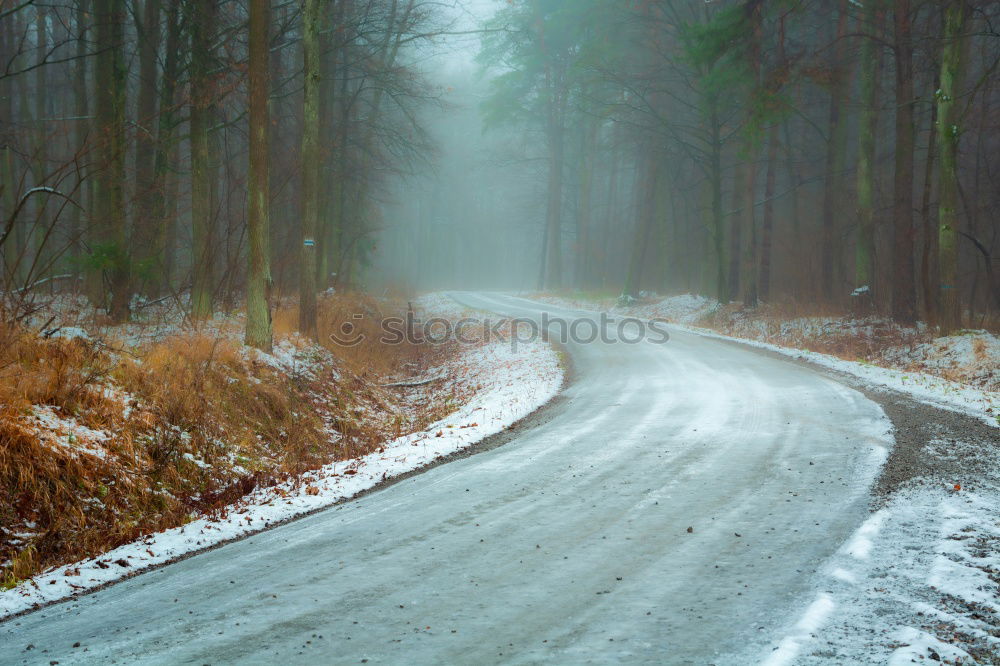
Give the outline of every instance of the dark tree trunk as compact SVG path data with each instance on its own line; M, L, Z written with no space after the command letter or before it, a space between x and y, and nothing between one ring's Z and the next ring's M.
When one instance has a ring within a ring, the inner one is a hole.
M157 229L163 222L156 214L154 201L156 182L156 159L158 132L157 112L158 92L158 50L160 39L160 0L144 0L142 18L138 23L139 88L137 104L137 122L135 146L135 188L136 204L133 228L133 253L136 263L136 282L140 292L152 297L159 296L162 271L161 258L156 255L161 246L156 241Z
M848 0L838 0L838 17L833 50L834 63L831 72L831 93L829 107L829 133L825 166L826 184L824 194L822 216L821 265L820 279L822 296L828 303L835 298L835 270L841 255L836 226L836 210L841 206L844 199L843 175L846 158L846 125L843 110L848 89L849 69L846 59L845 36L847 27L848 9Z
M214 0L188 0L191 9L190 122L192 249L192 272L191 311L193 319L207 319L213 315L214 293L213 275L214 235L213 191L215 187L216 171L213 167L212 146L209 135L215 115L213 111L216 92L211 73L216 8Z
M892 314L900 323L912 324L916 318L915 287L913 201L914 161L914 94L911 29L910 0L895 0L896 112L895 116L896 138L893 215L893 253Z
M760 265L759 298L766 303L770 299L772 274L771 269L771 260L773 240L774 214L774 202L777 166L778 132L778 125L774 124L769 131L767 160L761 240Z
M124 56L124 29L125 11L124 0L95 0L96 43L100 46L96 57L94 82L95 122L98 134L98 163L100 167L95 186L93 219L96 227L96 263L104 274L110 294L109 316L118 323L129 318L129 259L126 249L126 224L123 187L125 180L125 119L127 71Z
M246 344L270 352L272 348L272 334L269 295L271 282L270 275L267 223L269 207L268 132L269 62L268 51L270 11L270 0L251 0L249 40L249 98L250 116L249 120L250 142L248 230L249 249L247 279L247 314L245 338Z

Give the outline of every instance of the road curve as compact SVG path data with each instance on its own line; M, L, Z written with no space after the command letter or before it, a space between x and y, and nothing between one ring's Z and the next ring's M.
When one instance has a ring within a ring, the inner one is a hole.
M878 458L891 443L881 409L857 392L808 369L723 342L673 330L668 344L569 343L575 379L541 423L499 448L445 465L354 501L0 626L0 663L126 663L201 664L244 663L629 663L752 664L812 596L813 573L863 519ZM543 309L563 317L592 316L507 296L463 293L454 297L468 306L512 316L537 316Z

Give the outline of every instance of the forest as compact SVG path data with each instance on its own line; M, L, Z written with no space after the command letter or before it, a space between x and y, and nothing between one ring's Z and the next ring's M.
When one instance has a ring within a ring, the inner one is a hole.
M5 305L15 318L31 310L32 292L67 290L83 294L112 322L124 322L149 303L181 298L193 322L246 303L248 342L270 348L270 309L281 296L293 295L302 302L301 330L315 334L315 295L337 284L351 284L369 251L381 188L390 176L409 171L431 150L413 111L436 96L403 61L405 53L447 26L431 23L429 5L416 2L237 2L190 0L152 0L145 2L86 0L79 2L4 2L0 20L0 98L2 102L2 244Z
M125 321L147 302L182 297L194 321L247 304L249 340L267 346L269 311L282 296L299 299L303 332L315 331L315 298L327 288L380 285L390 279L419 285L437 265L452 266L451 282L475 280L501 246L538 289L603 288L634 297L641 291L691 291L746 305L787 300L890 315L901 322L926 321L949 331L995 318L1000 301L998 206L998 3L972 0L766 1L695 3L683 1L530 0L483 4L484 22L456 26L455 14L418 0L265 1L123 0L6 1L0 16L2 247L5 307L16 313L28 308L34 290L79 290L112 321ZM470 34L482 40L474 68L450 87L420 65L451 34ZM448 142L476 151L476 168L453 174L444 194L419 181L448 170L437 159ZM427 230L412 209L425 201L445 222ZM436 115L470 116L472 121L442 129ZM457 191L478 201L440 206Z
M644 663L727 664L1000 663L1000 81L1000 0L0 0L0 663Z

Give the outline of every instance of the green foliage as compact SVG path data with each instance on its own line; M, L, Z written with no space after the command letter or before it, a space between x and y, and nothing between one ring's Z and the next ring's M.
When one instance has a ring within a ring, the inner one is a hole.
M760 57L754 50L755 28L753 17L742 3L718 10L707 22L681 24L680 31L684 59L698 74L697 83L701 93L703 107L706 112L714 108L718 112L739 108L744 118L742 133L747 142L743 149L753 152L762 144L765 128L784 119L790 112L790 105L782 93L786 71L779 69L764 72L759 81L754 65L761 66ZM764 44L756 44L758 52L764 48Z
M730 72L741 67L740 58L736 57L750 31L750 26L745 13L741 7L733 6L719 11L706 23L689 23L681 26L681 36L685 54L690 64L697 69L704 72L709 72L718 68Z
M135 266L125 248L116 242L94 243L90 249L90 253L70 261L85 273L97 276L103 281L114 283L123 280L128 280L128 276ZM110 294L102 292L101 299L108 299ZM112 307L106 300L102 307Z
M742 9L737 6L721 10L705 24L687 24L681 27L681 37L686 58L700 75L699 82L702 94L714 101L723 96L736 100L732 92L746 88L751 73L746 55L751 28Z
M146 258L132 262L131 269L132 275L140 282L147 282L156 277L154 273L158 264L156 258Z
M128 253L119 244L112 242L107 243L97 243L92 245L90 254L83 257L81 261L86 269L94 271L117 270L128 267L129 263Z
M615 8L599 0L515 0L489 20L478 58L481 75L490 74L490 97L481 105L486 127L536 121L547 118L547 112L553 104L565 106L573 99L579 106L589 103L580 94L591 84L601 79L596 73L597 65L605 62L622 50L609 39L609 17L615 14Z

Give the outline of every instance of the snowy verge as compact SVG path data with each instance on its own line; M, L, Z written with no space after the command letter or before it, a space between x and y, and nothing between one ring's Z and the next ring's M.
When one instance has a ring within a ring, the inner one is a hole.
M857 663L902 664L937 662L947 664L994 664L1000 662L1000 558L1000 459L996 450L990 450L991 463L983 474L970 474L958 486L932 482L913 483L897 492L885 507L870 516L820 571L820 592L783 639L769 649L761 661L769 666ZM955 456L962 447L974 447L976 453L983 453L982 443L944 440L933 442L930 455Z
M183 526L150 535L141 540L117 548L98 557L49 570L0 594L0 619L90 590L192 553L260 531L275 524L337 503L374 487L388 479L423 467L438 459L471 446L522 419L553 398L562 386L563 372L556 350L543 343L519 344L516 352L501 340L490 344L464 347L452 371L457 381L478 387L470 400L461 408L426 429L385 443L381 450L359 459L334 463L305 475L296 482L258 489L217 517L199 518Z

